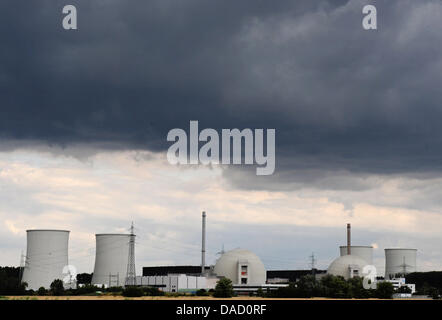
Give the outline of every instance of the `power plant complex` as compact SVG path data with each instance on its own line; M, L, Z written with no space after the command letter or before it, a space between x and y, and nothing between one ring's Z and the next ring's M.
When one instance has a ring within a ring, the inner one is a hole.
M123 234L108 233L95 235L96 241L95 261L91 284L102 287L141 286L156 287L165 292L193 292L199 289L213 289L220 278L227 278L231 280L235 290L239 293L245 293L262 289L272 290L287 285L292 276L291 271L267 271L260 258L249 250L237 248L226 252L222 251L215 264L211 266L206 266L206 213L202 212L201 266L171 266L143 267L143 275L136 275L135 268L135 236L132 223L131 233ZM24 267L21 281L27 283L29 289L37 290L41 287L48 288L55 279L63 280L65 286L75 286L69 274L70 270L68 255L69 231L63 230L27 230L27 247ZM333 260L325 273L349 279L355 277L362 277L367 274L366 266L373 267L373 246L351 245L351 225L347 224L347 245L339 247L340 256ZM416 271L416 249L404 248L386 248L385 253L385 273L383 279L378 277L379 281L391 281L395 287L406 285L415 290L413 285L405 284L404 275ZM315 276L325 276L324 272Z
M369 274L371 267L373 267L373 246L355 246L351 245L351 225L347 223L347 246L340 246L340 256L331 263L327 271L328 274L339 276L349 279L357 276L362 277ZM414 294L415 288L414 284L405 284L405 275L416 271L416 257L417 249L393 248L387 248L385 251L385 272L383 281L391 282L395 288L403 286L408 286Z

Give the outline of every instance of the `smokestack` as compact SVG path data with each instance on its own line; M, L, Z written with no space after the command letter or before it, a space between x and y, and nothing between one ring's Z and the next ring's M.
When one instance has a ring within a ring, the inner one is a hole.
M205 250L206 224L206 214L204 210L202 213L202 241L201 260L201 273L204 274L205 272Z
M347 254L350 255L351 253L351 225L349 222L347 225Z

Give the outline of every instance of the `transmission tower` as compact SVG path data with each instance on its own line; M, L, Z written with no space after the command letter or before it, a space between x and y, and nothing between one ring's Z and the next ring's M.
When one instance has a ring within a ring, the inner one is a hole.
M405 276L408 272L407 273L407 268L413 267L411 265L407 264L406 265L405 256L403 256L403 263L397 267L403 268L402 269L402 274L401 274L404 278Z
M136 285L136 280L135 259L135 240L134 227L133 222L132 222L130 230L129 251L128 257L127 272L125 284L127 286L132 286Z

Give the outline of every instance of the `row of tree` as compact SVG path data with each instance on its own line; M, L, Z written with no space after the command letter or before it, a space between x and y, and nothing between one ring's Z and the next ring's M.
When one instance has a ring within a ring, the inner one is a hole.
M412 283L416 284L417 294L424 295L432 296L433 297L437 296L442 293L442 271L433 271L429 272L416 272L408 274L405 277L407 283Z
M346 299L350 298L365 299L370 298L391 299L394 292L394 289L391 283L387 282L379 282L376 289L364 289L363 284L363 279L358 277L347 280L339 276L327 275L323 277L318 281L313 276L309 275L300 278L296 283L290 283L288 287L284 287L274 291L270 291L266 293L257 293L267 297L288 298L307 298L316 297L337 298Z
M338 298L357 298L364 299L371 298L390 299L395 291L392 284L388 282L379 282L376 289L364 289L362 278L353 278L346 281L344 278L330 275L325 276L318 281L313 276L310 275L301 277L299 281L291 283L286 287L282 287L275 290L265 292L261 289L258 290L257 295L262 297L275 298L308 298L315 297ZM223 278L217 284L213 293L213 297L220 297L227 298L235 295L231 280ZM412 292L407 288L407 292Z
M300 298L319 297L342 298L390 298L394 292L392 285L386 282L379 282L376 289L363 289L362 278L355 278L347 280L341 277L327 275L323 277L318 281L310 275L302 277L298 281L278 290L265 292L259 290L258 295L264 297L296 297ZM20 283L20 268L16 267L0 267L0 295L23 295L27 294L48 295L82 295L93 294L99 291L126 295L129 296L152 295L160 295L163 293L156 288L144 288L140 290L129 288L126 290L120 287L116 287L105 289L91 285L92 274L85 273L77 275L77 284L83 284L76 289L71 289L65 290L61 280L54 280L49 289L41 288L36 291L30 290L26 290L26 283ZM442 272L433 272L417 273L407 274L406 279L407 283L416 283L417 294L428 295L437 299L442 291ZM205 295L212 294L216 297L230 297L234 295L233 288L231 281L227 279L221 279L212 293L204 290L199 290L196 295ZM403 287L397 292L409 292L408 288Z
M346 281L344 278L330 275L325 276L318 281L313 276L309 275L300 278L299 281L291 283L286 287L282 287L275 290L265 292L261 289L258 290L257 295L262 297L275 298L308 298L315 297L338 298L355 298L364 299L371 298L390 299L395 291L392 284L388 282L379 282L376 289L364 289L362 278L353 278ZM217 284L213 293L213 297L221 297L225 298L234 296L233 285L229 279L223 278ZM401 291L412 292L408 288Z
M26 285L21 283L20 282L20 268L12 267L0 267L0 295L24 295L26 292Z

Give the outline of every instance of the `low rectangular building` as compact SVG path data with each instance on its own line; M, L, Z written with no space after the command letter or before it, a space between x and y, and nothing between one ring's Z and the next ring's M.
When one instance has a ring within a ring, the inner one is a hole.
M167 274L169 275L157 276L136 276L136 286L145 286L156 287L165 292L195 292L200 289L208 290L208 285L206 277L200 276L192 276L184 274Z

